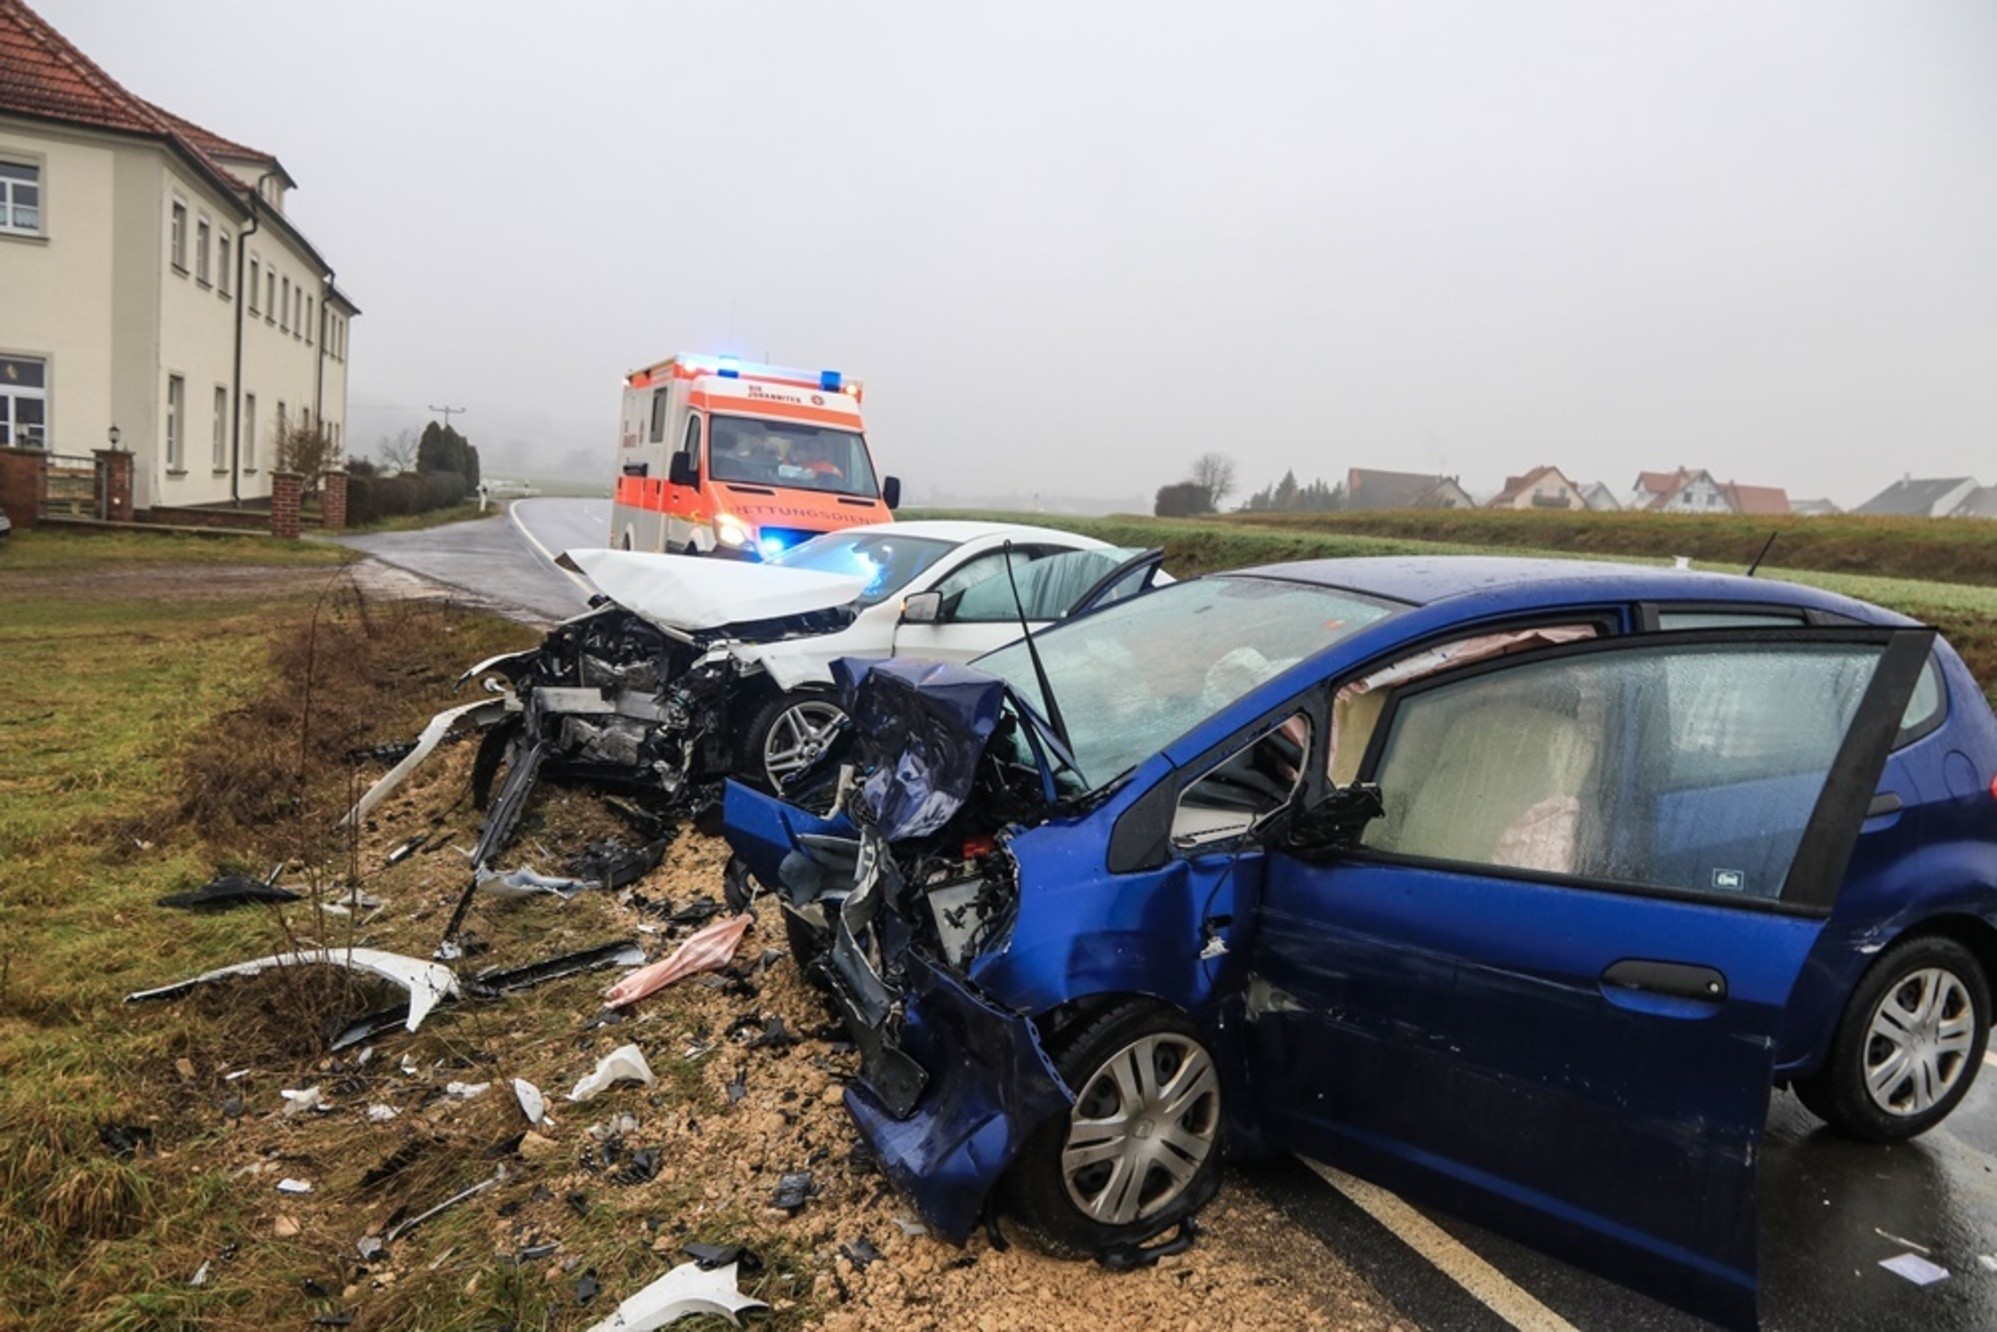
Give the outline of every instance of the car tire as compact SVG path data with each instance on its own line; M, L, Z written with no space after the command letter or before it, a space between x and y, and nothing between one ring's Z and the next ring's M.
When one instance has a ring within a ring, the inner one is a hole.
M1794 1088L1805 1106L1845 1136L1885 1143L1913 1138L1944 1120L1966 1095L1974 1081L1988 1043L1990 1002L1987 980L1974 955L1960 943L1942 936L1921 936L1896 945L1879 958L1865 974L1847 1002L1827 1058L1818 1072L1796 1080Z
M1028 1137L1008 1176L1008 1202L1045 1248L1055 1253L1080 1256L1100 1253L1112 1246L1146 1242L1198 1210L1217 1192L1221 1157L1222 1111L1218 1067L1196 1027L1179 1012L1152 1003L1122 1004L1067 1031L1050 1053L1061 1076L1078 1097L1073 1107L1036 1128ZM1131 1132L1108 1131L1103 1126L1122 1118ZM1180 1113L1165 1118L1175 1103Z
M835 726L846 716L832 689L807 686L770 697L755 711L744 733L736 767L739 776L762 790L780 794L782 781L815 761ZM773 751L794 756L779 764L773 758Z

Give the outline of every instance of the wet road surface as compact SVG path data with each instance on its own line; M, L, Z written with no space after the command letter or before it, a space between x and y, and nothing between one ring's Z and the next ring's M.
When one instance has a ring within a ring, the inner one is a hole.
M1817 1332L1906 1327L1940 1331L1997 1328L1997 1273L1981 1266L1978 1255L1997 1255L1997 1067L1986 1067L1967 1100L1942 1127L1910 1143L1888 1146L1854 1143L1832 1134L1787 1093L1774 1097L1760 1175L1763 1326L1773 1332ZM1686 1332L1709 1325L1436 1211L1404 1208L1400 1221L1381 1222L1300 1163L1254 1170L1248 1180L1391 1299L1410 1318L1427 1328L1603 1332ZM583 610L586 593L548 558L566 548L602 545L608 526L608 500L538 498L515 501L510 515L419 531L343 538L346 543L403 568L553 620ZM1949 1279L1923 1288L1877 1266L1880 1261L1909 1251L1949 1269ZM1462 1252L1447 1272L1408 1243L1415 1226Z
M481 601L511 608L537 621L552 622L571 617L586 608L587 590L567 573L555 567L550 557L566 549L603 545L608 528L609 500L533 498L513 501L510 511L503 505L487 518L413 531L354 535L337 539L382 561L477 596Z

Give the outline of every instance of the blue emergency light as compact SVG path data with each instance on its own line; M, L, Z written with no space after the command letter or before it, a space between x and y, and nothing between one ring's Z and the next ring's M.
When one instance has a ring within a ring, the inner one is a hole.
M719 357L717 373L719 377L728 378L739 378L740 372L740 364L738 358L731 356Z
M841 372L834 370L821 370L819 382L821 390L828 392L840 392L842 385L842 377Z

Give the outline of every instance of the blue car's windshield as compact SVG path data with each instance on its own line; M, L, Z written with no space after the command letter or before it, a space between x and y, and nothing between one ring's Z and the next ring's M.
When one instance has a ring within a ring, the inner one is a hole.
M813 538L769 558L767 563L831 573L862 575L870 581L857 601L860 606L872 606L899 592L901 588L956 547L957 542L909 536L876 527L824 534Z
M1344 592L1267 578L1215 577L1166 587L1107 608L1035 636L1084 781L1093 789L1117 777L1199 723L1305 657L1390 614L1393 608ZM1015 643L977 659L978 668L1002 677L1045 714L1046 709L1025 644Z

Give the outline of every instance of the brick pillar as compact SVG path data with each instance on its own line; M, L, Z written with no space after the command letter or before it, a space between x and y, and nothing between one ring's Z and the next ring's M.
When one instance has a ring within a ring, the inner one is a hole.
M133 488L133 452L119 449L99 449L93 451L96 459L97 473L98 517L113 521L130 522L134 513Z
M282 539L298 539L300 532L300 511L303 476L295 471L276 471L271 475L272 487L270 513L270 526L272 535Z
M325 531L342 531L346 525L347 475L344 469L329 469L322 473L320 497L322 524Z
M39 516L46 454L41 449L0 447L0 509L6 513L16 531L33 529Z

